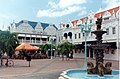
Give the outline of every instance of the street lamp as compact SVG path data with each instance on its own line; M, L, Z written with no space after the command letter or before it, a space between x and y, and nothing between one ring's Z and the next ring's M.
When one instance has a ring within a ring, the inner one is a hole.
M50 39L51 45L51 60L52 58L52 45L53 39L52 34Z
M90 23L91 24L87 24L88 18L87 17L84 19L84 23L79 25L80 26L81 32L82 32L86 35L84 36L85 38L85 44L84 53L85 51L84 56L84 68L88 67L87 66L87 61L86 57L87 49L87 41L86 43L87 39L87 35L85 34L90 33L91 29L91 27L94 25Z

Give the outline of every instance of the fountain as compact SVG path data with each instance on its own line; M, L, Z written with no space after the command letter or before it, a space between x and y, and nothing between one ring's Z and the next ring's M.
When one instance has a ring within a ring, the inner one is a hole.
M89 46L95 51L95 56L96 62L94 67L94 64L91 62L87 62L87 70L75 69L67 70L63 72L59 78L60 79L102 79L100 78L105 79L119 79L119 70L113 70L111 69L112 65L112 63L110 62L105 63L105 66L104 63L104 58L103 60L104 56L104 51L102 51L110 45L106 44L103 44L102 41L102 35L108 32L101 30L102 18L103 17L99 18L98 18L96 22L97 27L96 31L92 31L92 33L96 35L96 44L92 45Z
M88 69L87 68L88 74L98 74L100 76L104 76L104 74L111 74L112 72L112 68L111 70L112 63L111 62L107 62L104 67L104 60L103 59L104 55L104 51L102 51L110 45L106 44L102 44L102 36L104 33L108 33L105 31L101 30L102 18L103 17L99 18L98 18L96 22L97 28L97 30L96 31L92 31L92 34L93 32L96 36L97 41L96 39L96 45L91 45L90 47L94 49L95 52L96 64L95 68L92 62L89 62L87 63Z

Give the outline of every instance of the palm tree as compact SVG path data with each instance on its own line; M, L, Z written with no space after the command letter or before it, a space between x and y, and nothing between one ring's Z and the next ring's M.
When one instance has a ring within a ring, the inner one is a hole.
M7 55L11 57L9 58L11 58L15 51L15 47L19 44L17 37L15 33L11 33L7 35L9 36L5 37L8 39L4 40L7 42L5 42L6 52Z
M12 33L11 33L8 31L0 31L0 47L1 61L1 66L2 64L2 57L4 54L4 53L8 54L6 55L12 57L13 53L14 55L15 48L18 44L18 42L16 34Z

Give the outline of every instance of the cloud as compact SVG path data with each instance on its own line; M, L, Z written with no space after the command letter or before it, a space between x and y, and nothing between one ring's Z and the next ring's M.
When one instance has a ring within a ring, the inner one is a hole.
M70 6L77 5L81 4L86 3L86 0L60 0L58 4L60 8L66 8Z
M1 12L0 17L1 19L5 20L12 19L16 19L17 17L17 16L9 14L10 15L6 14L2 14Z
M48 3L48 7L49 6L53 9L59 8L58 7L58 6L55 2L51 1L49 1Z
M48 10L39 10L37 16L40 17L59 17L72 13L82 10L83 9L77 6L71 6L73 7L69 7L60 11L56 11Z
M112 8L116 7L120 5L120 1L118 0L103 0L102 3L102 4L106 5L105 8L101 8L103 7L99 8L99 9L96 13L100 12L111 9Z
M87 14L87 13L86 9L82 10L78 15L78 16L82 16Z
M105 4L106 5L105 10L116 7L120 4L120 1L118 0L103 0L103 4Z
M37 12L37 16L38 18L45 17L59 17L70 14L76 12L81 11L81 13L84 9L85 11L84 7L80 6L82 4L86 3L86 0L75 0L77 1L73 0L61 0L57 3L54 2L50 0L48 3L48 6L51 7L45 10L41 10L41 9Z
M14 15L10 14L6 14L0 13L0 29L5 30L6 30L9 24L10 23L12 23L9 21L17 19L18 17Z

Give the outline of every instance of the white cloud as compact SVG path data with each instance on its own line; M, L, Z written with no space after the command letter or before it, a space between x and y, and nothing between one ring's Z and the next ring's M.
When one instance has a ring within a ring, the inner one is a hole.
M86 0L60 0L58 4L60 8L65 8L70 6L77 5L81 4L86 3Z
M85 9L81 11L78 15L78 16L82 16L87 14L87 11Z
M0 14L0 18L2 19L6 19L4 20L8 19L12 19L17 18L17 16L4 14Z
M110 9L116 7L120 4L120 1L118 0L103 0L103 4L106 4L105 10Z
M58 6L55 2L51 1L49 1L48 4L52 9L54 9L58 8Z
M12 23L9 21L14 20L19 17L17 17L17 16L9 14L4 14L0 13L0 29L5 30L7 29L8 25L11 25L8 23Z
M85 11L84 7L79 6L84 3L86 3L86 0L60 0L57 4L54 2L50 0L48 3L48 4L50 8L45 10L41 10L41 8L37 13L37 17L41 18L42 17L59 17L70 14L76 12L80 11L79 12L81 11L81 13L84 9Z
M103 8L104 7L100 7L98 11L95 13L97 13L107 10L114 8L120 5L120 1L118 0L103 0L102 3L103 4L105 4L107 6Z
M78 6L71 6L73 7L69 7L60 11L46 10L39 10L37 14L38 17L60 17L71 13L75 13L74 12L82 10L83 9Z
M101 8L96 12L99 12L104 11L109 9L114 8L120 5L120 1L118 0L103 0L103 2L101 2L107 6L105 8Z

